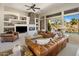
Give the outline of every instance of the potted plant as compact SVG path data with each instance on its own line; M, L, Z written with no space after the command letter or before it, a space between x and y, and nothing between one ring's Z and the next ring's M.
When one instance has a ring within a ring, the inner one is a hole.
M48 31L51 31L51 24L52 23L48 22Z

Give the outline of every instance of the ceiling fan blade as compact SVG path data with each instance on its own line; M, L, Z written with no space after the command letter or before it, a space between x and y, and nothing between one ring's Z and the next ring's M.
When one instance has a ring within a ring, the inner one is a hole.
M26 7L30 7L32 6L24 5Z
M34 3L32 7L34 8L36 5Z
M35 7L34 9L41 9L36 7Z
M32 10L35 11L34 7Z

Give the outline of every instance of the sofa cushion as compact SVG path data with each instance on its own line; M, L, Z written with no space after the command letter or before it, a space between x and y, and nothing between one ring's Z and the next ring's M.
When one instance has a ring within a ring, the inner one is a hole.
M40 38L35 40L38 42L36 43L40 45L45 45L49 43L51 38Z

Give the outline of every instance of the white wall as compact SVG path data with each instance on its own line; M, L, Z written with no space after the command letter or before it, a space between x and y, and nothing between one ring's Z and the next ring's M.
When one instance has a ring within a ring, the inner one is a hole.
M0 4L0 33L3 33L4 30L3 29L4 24L3 23L4 16L3 11L4 13L4 8L2 4Z

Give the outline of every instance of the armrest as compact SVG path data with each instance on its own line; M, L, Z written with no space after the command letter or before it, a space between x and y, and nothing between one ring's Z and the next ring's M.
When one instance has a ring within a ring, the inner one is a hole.
M14 36L14 34L5 34L0 37L7 37Z

